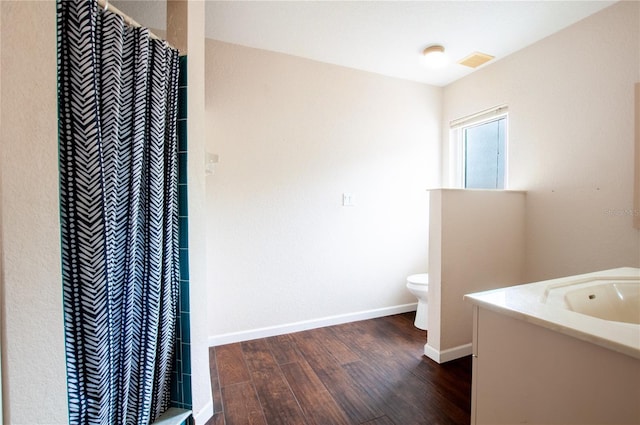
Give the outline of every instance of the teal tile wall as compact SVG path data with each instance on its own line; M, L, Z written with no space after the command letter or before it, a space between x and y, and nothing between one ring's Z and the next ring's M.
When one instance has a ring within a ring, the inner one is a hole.
M178 138L178 185L179 245L180 290L177 323L177 335L171 385L171 407L192 410L191 377L191 353L190 330L189 285L188 217L187 164L187 56L180 56L180 69L178 103L178 120L177 124Z

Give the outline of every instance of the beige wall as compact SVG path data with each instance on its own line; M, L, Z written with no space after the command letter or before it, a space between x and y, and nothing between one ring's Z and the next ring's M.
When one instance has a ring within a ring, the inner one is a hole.
M2 251L3 316L2 320L3 394L5 424L64 424L68 422L67 409L63 326L58 186L56 78L56 19L55 2L4 2L0 2L2 25L1 67L2 73L0 147Z
M429 309L428 342L425 348L425 354L438 362L443 362L471 354L473 316L470 305L462 299L465 294L519 284L523 281L525 234L525 193L510 191L469 190L430 190L430 224L429 251L437 254L429 257Z
M635 85L635 178L634 201L634 226L638 229L640 229L640 77Z
M447 128L449 121L505 102L509 108L509 184L511 189L527 191L526 252L526 280L532 281L617 267L640 265L640 232L632 227L633 187L633 86L640 78L640 2L620 2L566 29L446 87L444 91L443 125ZM448 164L448 140L444 139L444 164ZM446 186L448 170L446 165L442 171Z
M439 162L441 89L305 59L207 40L207 150L220 156L216 171L207 181L208 247L210 332L212 336L403 305L417 301L405 289L406 275L427 270L428 200L426 189L439 184ZM341 207L342 192L352 192L356 206Z
M192 401L194 417L197 425L204 424L213 413L209 371L208 336L208 311L207 296L208 292L206 258L207 243L204 230L207 226L204 159L206 137L205 112L205 42L204 1L189 1L187 14L188 88L188 181L189 249L190 280L189 284L190 298L190 313Z

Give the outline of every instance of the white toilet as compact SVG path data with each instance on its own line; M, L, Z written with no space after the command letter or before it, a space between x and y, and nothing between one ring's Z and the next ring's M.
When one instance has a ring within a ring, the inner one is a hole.
M411 293L418 298L418 304L414 324L418 329L427 330L428 320L428 273L422 273L408 276L406 286Z

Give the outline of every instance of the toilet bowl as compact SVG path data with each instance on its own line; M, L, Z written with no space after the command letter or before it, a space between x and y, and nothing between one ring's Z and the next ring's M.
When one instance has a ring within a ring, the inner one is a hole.
M407 283L406 285L408 289L418 300L418 304L414 324L418 329L427 330L428 320L428 273L410 275L407 279Z

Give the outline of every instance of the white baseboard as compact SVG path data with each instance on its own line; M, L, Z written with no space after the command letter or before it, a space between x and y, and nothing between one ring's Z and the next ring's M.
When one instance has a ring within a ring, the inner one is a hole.
M210 336L208 342L210 347L215 346L285 334L334 325L381 317L413 311L417 309L417 303L407 304L334 316L297 322L275 326L261 328L250 330Z
M194 419L195 425L201 425L205 424L208 420L212 418L214 413L213 404L213 400L206 404L197 414L194 414Z
M466 344L441 351L434 348L427 343L424 347L424 355L440 364L463 357L467 356L472 354L472 343Z

